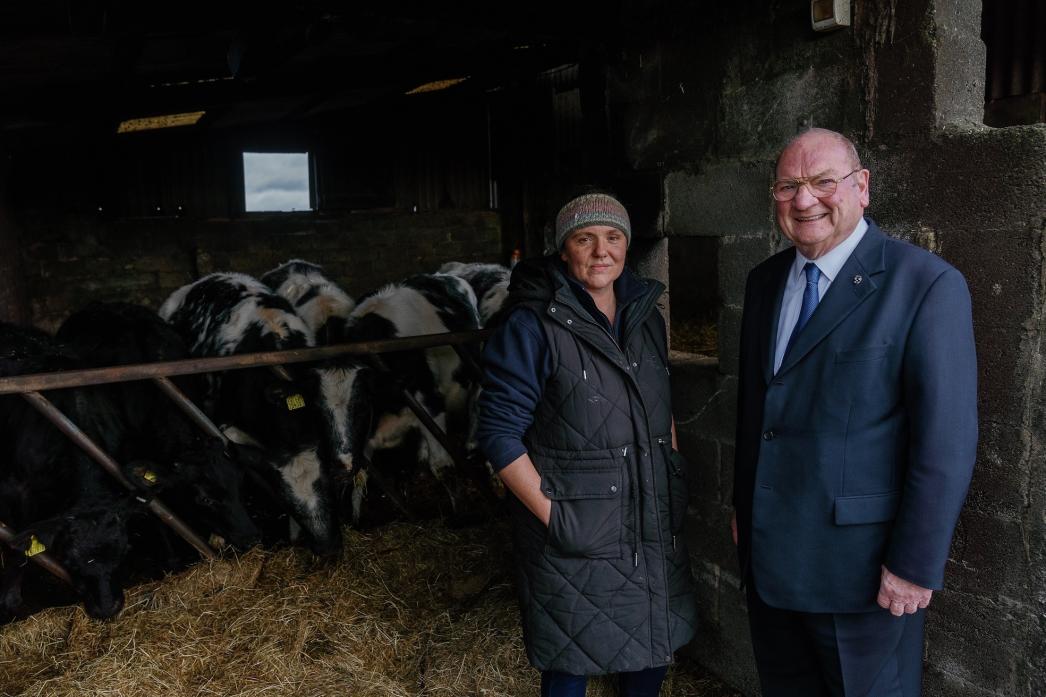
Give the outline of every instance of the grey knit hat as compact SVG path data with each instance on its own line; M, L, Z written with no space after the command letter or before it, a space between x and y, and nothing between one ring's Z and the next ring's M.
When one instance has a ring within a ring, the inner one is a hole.
M624 206L616 199L608 194L592 193L576 197L562 207L556 217L556 248L562 249L567 238L576 230L587 226L604 225L616 228L625 235L626 244L630 244L631 234L629 216Z

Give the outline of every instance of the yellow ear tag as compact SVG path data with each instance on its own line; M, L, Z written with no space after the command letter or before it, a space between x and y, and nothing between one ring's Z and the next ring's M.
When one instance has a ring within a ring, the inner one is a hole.
M29 547L25 552L26 557L32 557L47 550L46 546L41 543L35 535L32 534Z
M142 478L152 484L155 484L157 481L157 475L153 472L149 470L145 470L142 474Z
M288 410L294 410L302 408L305 406L305 400L301 394L295 394L287 397L286 400L286 405Z

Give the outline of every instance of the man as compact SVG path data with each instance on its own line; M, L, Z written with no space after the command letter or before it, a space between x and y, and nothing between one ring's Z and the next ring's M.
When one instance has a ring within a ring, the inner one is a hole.
M869 203L869 170L862 168L853 144L836 132L813 128L788 143L778 160L772 192L779 229L795 246L758 265L748 277L741 334L733 530L746 587L754 650L764 696L919 696L924 616L934 590L941 588L951 537L970 481L976 448L976 367L969 292L960 273L935 255L887 236L862 213Z

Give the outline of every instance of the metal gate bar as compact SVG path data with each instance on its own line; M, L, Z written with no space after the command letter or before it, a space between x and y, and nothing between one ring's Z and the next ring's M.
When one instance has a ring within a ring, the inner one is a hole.
M71 577L61 564L48 552L44 551L28 557L30 561L36 564L67 584L72 585ZM16 552L22 552L12 545L19 534L0 520L0 541L12 547Z
M37 392L27 392L22 395L30 404L101 466L127 489L133 493L138 494L140 490L124 474L119 465L44 396ZM214 551L158 499L152 498L146 504L151 512L183 539L195 548L205 559L215 559Z
M462 451L436 422L423 405L419 403L407 389L403 389L402 393L408 406L425 427L436 437L440 444L452 458L457 470L477 483L479 489L484 495L484 505L489 509L489 504L497 500L485 482L480 481L474 468L468 466L467 459Z
M184 359L184 360L36 374L0 378L0 395L5 394L46 391L54 389L120 382L266 366L319 361L345 355L365 355L394 351L401 351L467 343L486 339L493 330L479 330L466 332L436 334L352 343L316 348L242 354L219 357Z
M220 439L228 445L228 439L225 435L201 409L178 388L169 378L161 376L153 378L153 382L185 413L187 417L209 435Z

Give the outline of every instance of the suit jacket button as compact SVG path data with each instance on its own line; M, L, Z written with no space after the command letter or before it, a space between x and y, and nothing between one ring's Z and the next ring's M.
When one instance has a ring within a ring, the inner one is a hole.
M762 434L762 438L767 441L772 440L775 436L773 430L767 430Z

